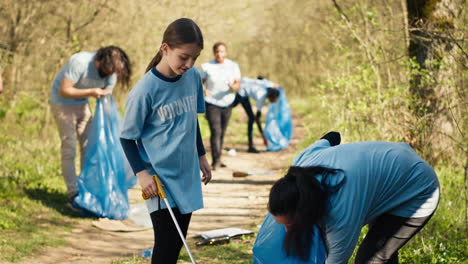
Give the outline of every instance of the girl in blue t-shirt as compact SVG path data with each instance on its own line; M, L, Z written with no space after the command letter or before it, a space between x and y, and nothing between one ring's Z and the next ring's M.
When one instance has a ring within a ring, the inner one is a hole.
M193 66L203 47L203 39L201 31L194 21L186 18L180 18L171 23L165 31L160 49L148 66L146 73L133 88L127 97L124 120L121 135L121 143L131 166L137 177L146 197L152 197L146 201L153 225L155 240L152 259L152 263L176 263L183 243L173 222L169 211L157 196L156 185L152 178L154 174L158 176L162 184L168 200L183 233L186 236L192 212L203 207L200 179L200 169L203 174L201 181L206 185L211 179L211 170L207 161L196 114L204 112L203 85L198 72Z
M439 183L434 170L405 143L381 142L359 142L340 145L340 135L336 132L330 132L297 156L286 175L275 183L270 192L268 208L277 222L285 226L287 232L284 244L287 254L299 256L304 260L308 258L315 225L320 229L328 249L326 263L346 264L351 256L356 245L363 225L369 224L369 231L357 250L355 263L398 263L398 250L423 228L435 212L439 199Z

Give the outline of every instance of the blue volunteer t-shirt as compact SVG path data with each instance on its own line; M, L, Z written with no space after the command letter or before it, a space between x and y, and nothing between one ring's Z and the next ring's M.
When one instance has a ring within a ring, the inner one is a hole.
M264 104L267 97L267 88L276 86L274 83L266 79L255 79L244 77L241 80L241 86L238 92L239 96L245 97L249 97L255 100L257 109L257 111L260 111Z
M71 56L70 60L62 68L56 76L52 85L50 96L50 103L60 105L84 105L88 103L88 98L73 99L69 98L64 98L59 95L59 90L63 77L65 77L74 83L74 87L79 89L98 88L113 88L117 81L117 77L115 73L105 78L101 78L98 71L94 65L94 58L96 54L95 52L80 52Z
M163 185L171 207L176 207L184 214L203 208L199 162L196 144L197 126L197 113L205 113L202 82L198 72L195 68L191 68L177 79L167 79L154 69L146 73L129 93L127 97L123 125L120 137L131 140L137 140L140 153L144 161L148 163L149 172L157 174ZM148 211L153 212L167 206L157 198L147 199Z
M303 167L312 166L320 166L343 170L334 175L317 175L316 177L324 188L330 191L329 204L323 227L329 250L327 259L327 263L347 263L358 240L361 228L380 215L384 213L405 217L422 217L431 215L436 209L439 197L439 185L437 177L432 167L416 154L408 144L404 143L376 142L364 142L345 144L331 147L327 140L323 139L316 142L295 158L294 165Z

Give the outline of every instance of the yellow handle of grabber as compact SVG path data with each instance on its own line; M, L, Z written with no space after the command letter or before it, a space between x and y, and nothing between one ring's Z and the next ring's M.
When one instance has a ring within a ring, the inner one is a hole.
M161 183L157 175L152 175L152 177L154 181L156 184L157 190L157 194L161 199L165 199L166 197L166 195L164 191ZM148 196L143 192L142 191L142 195L143 199L148 200L146 199L152 198Z
M184 245L191 260L192 264L196 264L196 262L192 254L188 245L182 232L175 216L171 208L164 191L161 183L157 176L158 175L152 175L154 181L155 181L157 189L157 193L160 198L164 201L174 223L176 227L182 241ZM142 192L142 196L145 200L150 198L152 197L147 197L144 192Z

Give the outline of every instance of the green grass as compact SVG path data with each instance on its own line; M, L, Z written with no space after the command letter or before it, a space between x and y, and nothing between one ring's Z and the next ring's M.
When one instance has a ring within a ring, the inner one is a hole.
M196 246L195 243L199 240L193 239L189 239L188 242L190 249L194 258L198 264L223 264L227 263L236 264L245 264L252 263L252 252L251 250L254 242L255 236L243 236L241 237L231 239L229 243L220 245L200 246ZM139 264L148 263L149 260L136 255L130 258L117 260L112 262L114 264ZM179 257L178 264L191 263L189 256L184 247Z
M77 216L65 206L67 199L63 182L60 175L58 134L52 124L47 124L46 104L37 102L33 97L24 96L19 99L1 119L0 134L0 143L2 150L0 154L0 223L0 260L15 262L26 256L30 256L45 246L51 246L55 247L63 244L63 234L71 229L76 222Z
M0 116L0 145L2 149L0 155L0 261L16 262L39 251L45 247L56 247L64 244L65 235L81 219L65 206L67 198L63 181L60 175L59 152L59 140L55 125L47 109L47 104L33 97L27 96L20 96L14 105L1 104L4 114ZM441 199L438 210L427 226L400 251L400 263L464 263L468 261L466 249L468 245L466 193L463 170L442 166L437 169L441 185ZM297 152L302 149L328 131L333 130L342 131L346 136L346 131L342 128L333 126L333 120L329 119L326 110L326 106L321 105L319 98L289 99L295 113L302 117L306 132ZM229 244L222 245L197 247L194 239L189 239L190 246L196 259L200 263L252 263L252 249L255 239L254 235L232 240ZM247 141L246 134L235 131L246 131L242 108L238 107L233 113L227 137L235 136L228 141L243 144ZM137 256L129 256L129 258L117 260L112 263L127 263L131 264L148 263L148 260ZM209 135L205 118L200 116L203 138L207 139ZM179 263L189 263L189 258L183 248Z
M464 179L462 170L443 167L437 170L441 187L441 199L437 211L428 224L418 235L407 244L400 254L400 258L402 262L407 263L423 264L430 263L467 263L468 259L468 239L466 190L464 190Z

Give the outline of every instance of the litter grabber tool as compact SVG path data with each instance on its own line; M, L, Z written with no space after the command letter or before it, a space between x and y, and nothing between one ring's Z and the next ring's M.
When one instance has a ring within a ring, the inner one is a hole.
M233 177L245 177L251 175L270 175L274 173L271 171L234 171L232 174Z
M167 208L176 227L182 241L193 264L197 264L196 263L182 232L168 201L165 193L163 189L162 185L157 176L158 175L153 175L152 177L156 184L157 188L157 193L159 197L163 200ZM144 192L142 192L142 196L144 200L151 198L151 197L146 196Z

